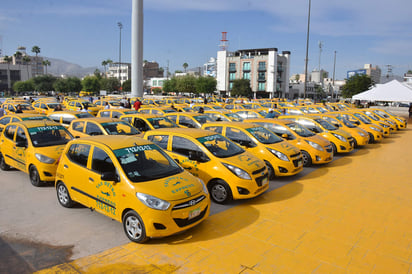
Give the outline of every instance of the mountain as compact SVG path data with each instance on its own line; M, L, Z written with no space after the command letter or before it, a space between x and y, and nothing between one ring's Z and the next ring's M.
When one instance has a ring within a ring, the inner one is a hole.
M74 76L80 78L90 74L93 74L98 67L90 67L84 68L79 65L71 63L68 62L63 60L52 58L47 57L43 57L43 60L49 60L51 64L51 65L47 67L47 71L48 73L56 76L60 76L62 75L71 77Z

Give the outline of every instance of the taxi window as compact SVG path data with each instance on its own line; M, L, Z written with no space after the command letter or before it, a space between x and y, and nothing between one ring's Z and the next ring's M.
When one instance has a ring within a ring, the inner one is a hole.
M93 151L92 162L92 164L91 169L101 174L104 172L116 172L115 166L107 153L101 149L97 147L95 147Z
M150 109L139 109L139 112L142 113L146 113L146 114L150 113Z
M56 122L60 123L60 115L53 115L53 114L49 116L50 119Z
M103 123L101 124L104 129L108 134L109 135L136 135L140 133L137 129L133 127L129 124L125 122L121 121L117 122L113 122Z
M151 129L143 119L136 118L133 124L133 126L137 128L138 130L143 131L147 131Z
M132 120L132 117L123 117L120 119L126 122L131 124Z
M196 128L198 127L194 121L189 118L184 116L180 116L179 119L179 124L186 126L190 128Z
M73 130L81 132L83 132L83 130L85 123L84 121L79 121L81 122L73 122L73 127L72 125Z
M185 138L177 136L174 136L172 140L172 151L176 153L181 154L188 157L190 152L202 152L202 151L196 144L189 140Z
M73 162L77 164L82 166L87 167L87 163L90 150L90 145L82 144L75 144L71 145L67 153L68 158Z
M103 103L101 101L97 101L96 103L95 101L96 106L99 106Z
M210 126L206 127L203 129L208 130L213 131L217 133L222 134L222 126Z
M86 125L86 134L93 136L99 135L103 135L103 133L99 126L92 122L88 122Z
M36 103L35 102L34 107L39 108L40 104L41 103Z
M4 133L4 136L9 139L12 140L14 139L14 135L16 131L16 125L12 125L7 127Z
M167 149L168 139L169 141L169 136L167 135L150 135L149 137L148 135L148 140L153 142L163 149Z
M122 114L123 116L123 113L115 111L113 111L112 114L112 118L119 118Z
M226 137L237 143L242 144L240 145L245 145L253 147L257 146L253 140L243 132L241 130L234 128L228 127L226 130Z
M100 117L110 117L110 112L108 111L104 111L100 112Z
M19 142L23 144L27 145L27 137L24 131L20 126L17 130L16 137L16 142Z
M170 115L166 117L176 123L177 119L177 115Z
M4 125L8 125L6 124L10 123L11 117L4 117L4 118L0 120L0 124Z

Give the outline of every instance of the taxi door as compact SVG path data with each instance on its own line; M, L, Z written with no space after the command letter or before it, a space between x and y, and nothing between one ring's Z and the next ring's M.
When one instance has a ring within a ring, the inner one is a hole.
M114 219L119 219L121 213L118 209L119 195L120 197L119 189L122 185L116 180L102 180L102 173L110 173L120 180L120 176L118 175L114 164L107 152L100 148L95 146L93 150L90 165L90 171L87 177L88 182L87 185L87 190L91 197L91 202L90 207L103 214Z
M22 127L17 127L16 135L15 140L15 144L12 151L13 158L15 159L16 163L16 168L24 172L26 172L27 168L26 166L27 162L27 156L28 144L27 137L26 133Z
M15 153L16 147L15 138L15 134L17 130L17 126L15 125L8 125L4 130L4 134L1 135L0 145L2 154L5 162L6 164L11 166L12 167L17 167L19 164L15 156L17 154Z

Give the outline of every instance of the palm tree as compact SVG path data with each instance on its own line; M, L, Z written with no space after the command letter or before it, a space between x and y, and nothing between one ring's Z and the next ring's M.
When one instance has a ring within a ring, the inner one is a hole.
M102 62L102 66L104 66L105 72L105 78L107 78L106 67L108 65L114 62L110 59L108 59L103 61Z
M24 55L26 56L23 56L22 61L26 64L27 68L27 78L29 78L29 67L31 59L28 55Z
M48 60L44 60L42 63L44 67L45 65L46 71L46 76L47 74L47 66L50 66L51 64L52 63Z
M19 51L16 51L14 55L14 56L16 60L16 64L18 59L19 61L19 66L21 64L21 60L20 60L23 54Z
M10 70L9 65L12 61L13 60L11 56L6 56L8 55L4 56L3 60L7 63L7 74L8 88L9 93L11 88L10 74Z
M188 66L189 65L185 62L183 65L184 70L186 73L186 70Z
M38 55L40 52L40 48L37 46L33 46L31 51L34 53L35 53L36 57L35 73L36 74L32 76L36 76L38 74L37 67L38 59Z

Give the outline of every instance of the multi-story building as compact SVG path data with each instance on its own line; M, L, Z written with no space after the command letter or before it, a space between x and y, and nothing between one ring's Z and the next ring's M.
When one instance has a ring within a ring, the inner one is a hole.
M209 76L216 77L216 58L212 57L211 57L207 63L203 65L203 76Z
M119 79L120 83L122 84L127 80L131 79L131 63L120 63L120 65L119 66L119 62L112 62L114 63L110 63L109 66L107 74L108 77L111 77Z
M146 61L143 64L143 79L146 80L151 78L162 77L163 77L164 69L159 67L159 65L157 62L153 61L150 62Z
M365 64L363 69L359 69L350 71L347 71L347 79L348 79L356 74L364 75L368 75L371 79L374 84L379 84L381 81L381 70L378 66L374 67L373 68L371 64Z
M222 94L226 94L230 95L234 80L239 79L246 79L250 80L251 89L254 93L255 97L271 98L278 97L286 97L289 92L290 51L283 51L282 54L278 54L278 48L262 48L260 49L251 49L239 50L235 52L230 52L223 50L217 52L216 70L217 90Z

